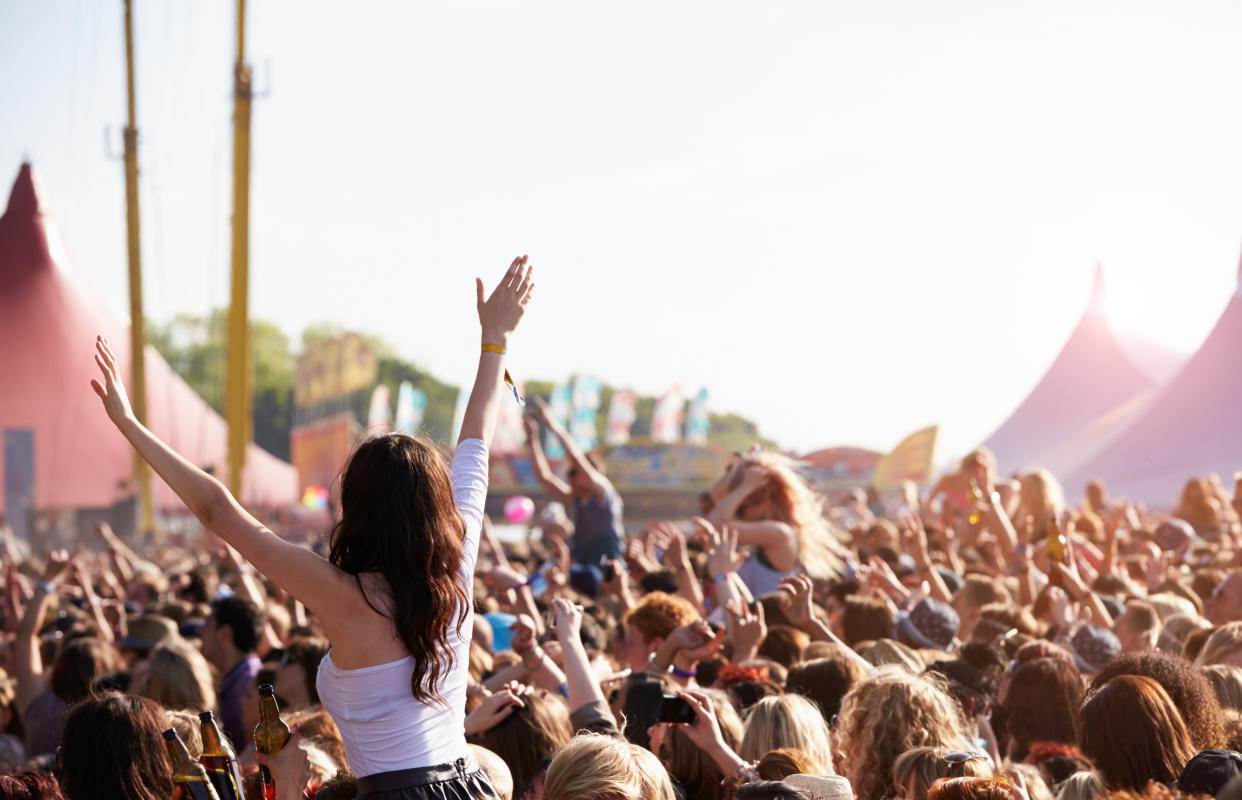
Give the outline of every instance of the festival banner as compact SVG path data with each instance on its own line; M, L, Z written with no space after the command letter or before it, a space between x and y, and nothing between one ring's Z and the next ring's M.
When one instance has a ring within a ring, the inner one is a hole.
M710 422L707 409L708 391L704 386L697 394L691 402L687 416L685 431L685 440L692 444L707 444L708 436L710 429Z
M681 431L684 414L683 410L685 402L684 396L679 386L675 385L659 398L654 409L651 426L651 437L655 442L670 443L677 442L681 436Z
M602 384L598 379L584 375L579 375L574 378L572 392L572 412L570 434L583 452L592 450L599 444L595 421L601 398Z
M872 475L871 483L878 488L890 488L899 486L907 480L921 486L929 485L933 476L935 446L938 433L938 426L932 426L913 433L897 445L893 451L879 460Z
M425 392L416 388L408 381L402 381L398 389L395 426L395 431L413 436L417 434L425 414L428 400Z
M635 393L629 390L617 390L612 396L610 403L606 432L606 443L611 446L622 445L629 441L631 428L636 418L636 405L637 399Z
M568 426L572 407L572 396L570 384L558 384L553 390L549 399L549 416L563 427ZM564 450L557 438L548 431L545 436L544 449L546 457L552 460L558 460L565 457Z
M390 399L390 392L387 385L381 384L375 387L372 393L369 406L368 419L366 428L369 435L380 435L388 433L391 429L392 417L389 405Z

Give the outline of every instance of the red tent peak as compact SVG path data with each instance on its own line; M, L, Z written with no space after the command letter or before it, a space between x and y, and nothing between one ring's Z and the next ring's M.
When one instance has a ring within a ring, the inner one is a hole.
M42 212L37 185L30 162L23 162L11 191L7 208L4 217L34 217Z

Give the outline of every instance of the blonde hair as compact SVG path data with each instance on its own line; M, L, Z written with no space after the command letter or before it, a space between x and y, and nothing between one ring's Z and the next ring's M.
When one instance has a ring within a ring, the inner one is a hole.
M175 729L193 760L198 760L202 754L201 723L196 713L185 710L166 710L165 713L169 726Z
M188 709L199 712L216 708L216 694L209 666L201 652L183 639L177 637L159 644L152 652L145 675L136 688L136 693L156 701L168 709Z
M1020 489L1018 509L1014 518L1020 523L1027 515L1034 517L1036 528L1036 537L1043 536L1050 521L1065 510L1064 492L1060 484L1048 470L1041 468L1025 471L1019 477Z
M650 751L626 741L599 734L583 734L576 737L557 751L546 770L544 795L547 800L580 800L588 797L594 800L676 800L670 778L658 759Z
M830 735L822 714L812 702L796 693L763 698L753 706L746 721L738 754L746 761L756 761L769 751L780 748L795 748L818 765L812 774L833 775L833 762Z
M1213 664L1202 667L1202 671L1211 684L1217 698L1223 708L1237 710L1242 710L1242 667L1224 664Z
M1195 660L1195 665L1204 666L1222 663L1227 657L1242 648L1242 622L1235 621L1225 624L1213 631L1207 639Z
M936 679L929 676L917 676L897 667L879 667L874 673L857 684L845 695L834 732L834 741L841 757L841 773L851 782L858 800L878 800L895 794L890 767L900 754L919 746L943 747L958 750L969 749L970 736L959 706Z
M842 544L843 535L824 518L822 511L822 502L809 485L795 470L796 461L776 453L758 453L743 457L743 462L760 466L766 470L771 480L744 501L743 505L752 498L761 495L768 500L775 519L792 527L798 536L798 559L804 571L814 579L837 579L843 571L845 549Z
M948 777L952 765L945 760L945 756L954 751L950 748L942 747L921 746L906 751L897 758L892 767L892 783L901 790L909 787L912 777L914 781L913 791L902 794L907 800L926 800L927 791L936 780ZM961 777L994 777L994 772L990 758L972 758L961 764Z
M1199 616L1192 602L1186 598L1170 592L1163 592L1150 595L1145 599L1155 609L1162 621L1176 615L1182 615Z

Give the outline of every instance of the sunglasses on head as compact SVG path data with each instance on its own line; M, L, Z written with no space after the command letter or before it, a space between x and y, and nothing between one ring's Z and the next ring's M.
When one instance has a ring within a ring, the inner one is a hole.
M985 755L971 752L958 751L946 754L941 760L950 764L946 778L958 778L964 776L964 772L965 764L972 760L989 758Z

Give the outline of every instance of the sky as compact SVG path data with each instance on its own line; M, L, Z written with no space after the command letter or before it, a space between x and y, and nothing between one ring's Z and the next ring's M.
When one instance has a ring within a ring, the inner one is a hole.
M743 413L784 446L800 451L847 444L887 450L917 428L940 423L942 460L984 440L1038 382L1086 306L1095 264L1104 265L1113 327L1189 352L1204 338L1235 287L1242 232L1242 5L1235 2L765 2L596 3L471 0L443 3L249 0L247 50L255 75L251 212L251 311L297 337L306 324L329 321L386 338L406 357L459 385L471 380L479 346L472 278L494 282L518 253L536 264L536 298L509 349L514 376L553 379L581 371L645 393L708 386L713 410ZM127 313L123 170L124 47L121 0L0 0L0 179L30 158L77 267L119 315ZM145 302L149 318L205 313L228 302L234 6L230 3L134 1Z

